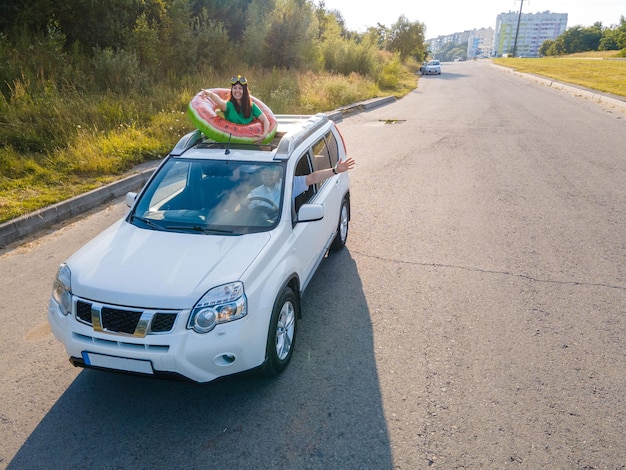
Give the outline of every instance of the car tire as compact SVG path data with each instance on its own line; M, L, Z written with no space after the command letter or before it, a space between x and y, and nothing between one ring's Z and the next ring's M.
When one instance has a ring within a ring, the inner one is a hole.
M296 339L299 313L299 304L293 291L290 287L285 287L277 298L271 315L266 350L266 359L263 372L267 375L277 375L284 371L290 361L293 354Z
M347 240L349 228L349 208L347 200L344 198L341 205L339 219L336 234L334 239L330 247L330 250L337 251L345 247Z

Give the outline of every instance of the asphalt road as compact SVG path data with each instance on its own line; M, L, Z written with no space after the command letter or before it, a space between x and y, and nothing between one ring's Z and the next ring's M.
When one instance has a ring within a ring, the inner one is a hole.
M357 469L494 468L619 469L626 464L626 153L626 113L538 84L478 61L443 65L443 75L420 78L416 91L396 103L345 119L339 126L357 165L352 172L352 219L347 249L325 259L305 295L303 319L295 357L283 375L273 380L250 374L201 386L75 369L68 363L62 346L54 340L46 323L46 306L56 268L70 253L122 215L126 207L119 202L0 251L0 317L3 341L0 346L0 466L12 469L128 468L235 469Z

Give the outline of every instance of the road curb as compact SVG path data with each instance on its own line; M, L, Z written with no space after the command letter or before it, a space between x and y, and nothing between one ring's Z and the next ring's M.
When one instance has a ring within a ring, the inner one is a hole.
M130 191L136 191L142 188L160 162L156 161L142 166L146 168L114 182L80 195L0 224L0 249L27 236L35 233L70 218L75 217L102 204L110 202L124 195ZM341 108L332 112L326 113L331 121L340 122L346 116L376 108L395 101L395 97L390 96L368 100Z
M154 162L149 168L88 192L14 219L0 224L0 248L4 248L6 245L58 223L81 214L100 205L111 201L124 195L128 192L141 188L151 175L158 163Z
M575 96L579 96L586 99L616 108L626 113L626 101L621 100L593 90L564 83L546 77L517 71L512 68L492 63L492 65L500 69L513 74L533 81L552 88L566 92Z
M340 108L336 112L341 113L341 118L352 115L356 113L369 111L378 107L395 102L396 98L393 96L388 96L381 98L377 98L357 103L356 104ZM329 118L333 119L330 114L329 113Z

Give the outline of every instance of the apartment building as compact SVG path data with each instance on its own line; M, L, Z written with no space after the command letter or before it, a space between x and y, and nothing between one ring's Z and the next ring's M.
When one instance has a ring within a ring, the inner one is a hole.
M429 39L426 42L431 54L435 54L445 47L446 44L452 43L457 44L461 44L467 42L471 31L462 31L464 32L459 32L448 35L439 36L435 38Z
M538 51L544 41L549 39L553 40L566 31L568 13L552 13L548 11L537 13L528 13L519 15L519 12L510 12L497 15L494 35L492 55L496 57L508 56L525 57L539 57Z
M488 58L491 54L493 49L494 31L492 27L487 28L475 29L470 31L468 39L467 59L482 58Z

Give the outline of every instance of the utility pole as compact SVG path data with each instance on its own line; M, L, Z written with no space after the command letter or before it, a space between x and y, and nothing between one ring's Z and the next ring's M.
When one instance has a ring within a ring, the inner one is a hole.
M518 38L519 30L521 19L522 10L523 2L525 0L521 0L520 8L518 18L515 37L514 41L513 52L513 58L515 58Z

